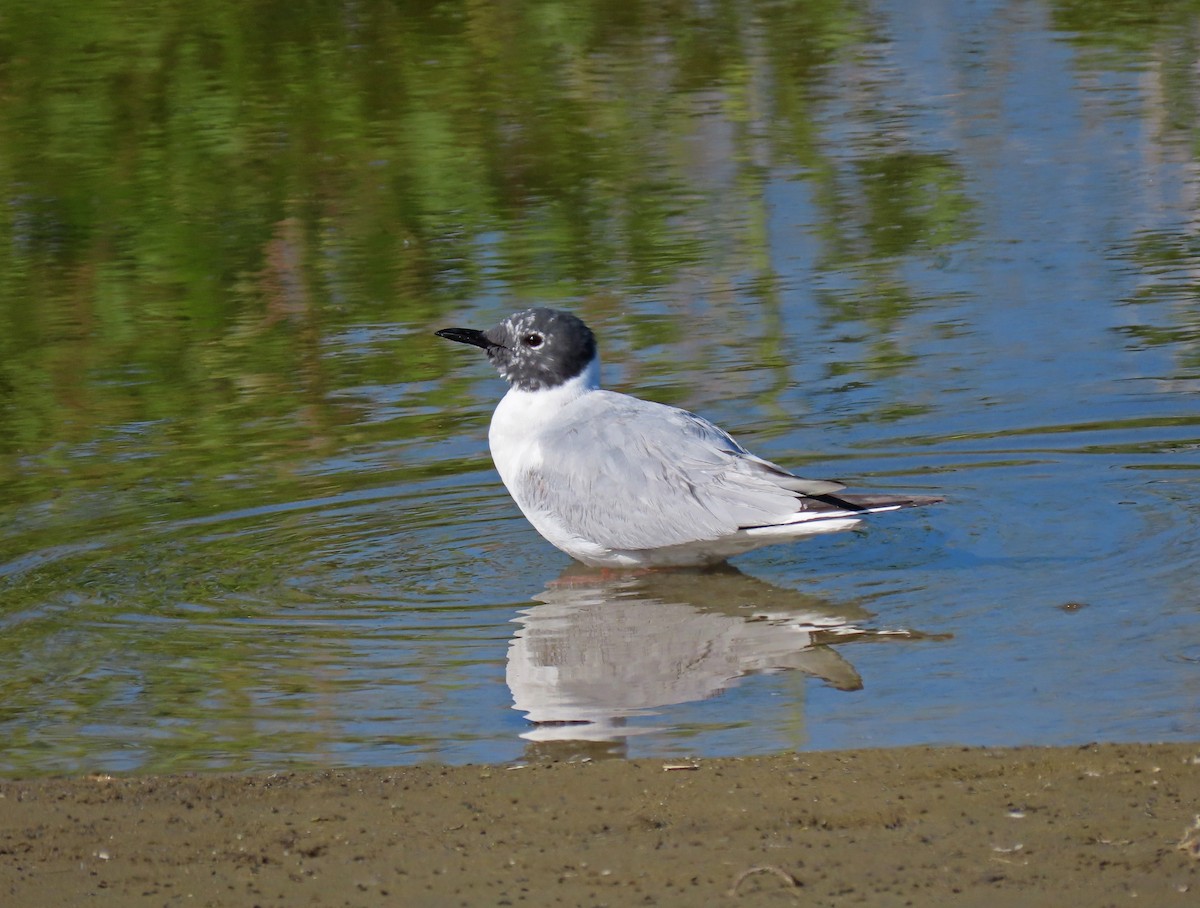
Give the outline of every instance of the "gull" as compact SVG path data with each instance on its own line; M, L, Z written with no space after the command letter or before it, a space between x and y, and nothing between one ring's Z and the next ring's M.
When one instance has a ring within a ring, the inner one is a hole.
M583 564L604 568L655 568L711 565L760 547L852 528L866 515L940 502L938 497L840 493L846 486L838 481L805 479L753 454L712 423L689 411L600 388L600 360L594 334L580 318L565 311L539 307L515 312L490 329L447 328L436 332L440 337L481 348L510 388L493 412L488 443L498 473L521 512L546 540Z

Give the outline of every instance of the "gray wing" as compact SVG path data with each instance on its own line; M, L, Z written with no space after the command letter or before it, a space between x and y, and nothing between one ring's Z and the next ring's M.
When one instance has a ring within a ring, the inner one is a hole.
M789 522L808 505L824 511L831 507L803 496L829 494L845 487L839 482L802 479L748 452L725 432L690 412L612 392L595 391L575 401L549 431L541 436L542 463L524 474L522 484L529 505L549 513L574 534L612 549L646 549L719 538L741 529Z

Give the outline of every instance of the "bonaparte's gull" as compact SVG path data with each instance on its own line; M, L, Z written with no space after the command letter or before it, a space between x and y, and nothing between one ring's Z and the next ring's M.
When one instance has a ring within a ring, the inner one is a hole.
M942 499L927 496L841 495L841 482L804 479L748 452L722 429L687 411L600 388L597 347L593 333L578 317L558 309L532 308L514 313L489 330L450 328L435 332L441 337L482 348L510 388L496 408L490 425L489 445L497 471L521 511L546 540L584 564L600 567L685 566L712 564L759 547L850 528L866 514L935 503Z

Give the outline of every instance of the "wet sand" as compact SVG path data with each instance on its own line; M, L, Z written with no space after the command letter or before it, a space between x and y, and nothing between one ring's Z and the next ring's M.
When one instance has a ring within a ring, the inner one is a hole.
M1005 749L914 748L668 763L658 760L529 764L525 766L418 767L242 776L218 775L56 779L0 782L0 904L14 907L75 905L170 906L443 906L514 905L597 906L802 905L929 906L1196 905L1200 896L1200 748L1199 744Z

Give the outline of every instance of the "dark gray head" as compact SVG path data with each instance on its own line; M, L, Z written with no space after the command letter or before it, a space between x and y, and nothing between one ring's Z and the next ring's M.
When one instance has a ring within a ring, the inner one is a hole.
M597 355L595 339L589 328L578 318L568 312L546 308L531 308L514 313L487 331L459 328L438 330L436 335L455 341L481 347L501 376L513 386L524 391L533 391L556 387L584 372Z

